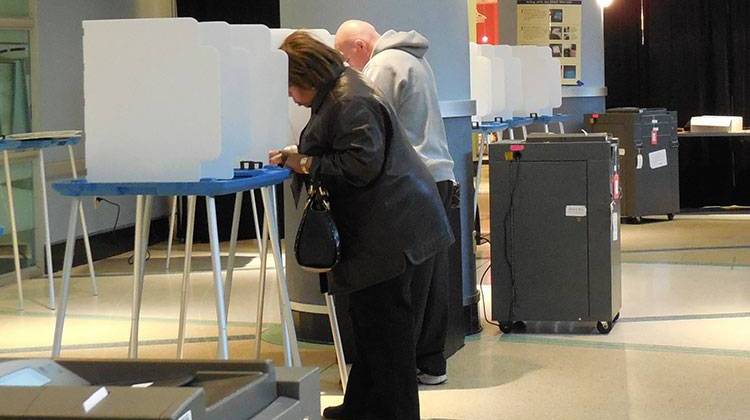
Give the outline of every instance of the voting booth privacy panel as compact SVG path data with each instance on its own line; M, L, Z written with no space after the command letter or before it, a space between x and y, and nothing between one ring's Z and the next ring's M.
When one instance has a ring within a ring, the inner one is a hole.
M562 91L559 59L553 58L550 48L536 46L480 45L470 42L471 98L477 101L477 114L474 118L475 121L490 121L496 118L507 120L517 117L528 117L533 114L542 115L552 115L553 109L562 106Z
M271 43L271 30L262 25L230 25L224 22L198 22L191 18L84 21L83 25L85 121L88 180L92 182L189 182L207 178L230 179L240 160L266 161L268 150L285 146L290 139L288 126L277 121L288 121L287 89L288 71L286 55Z

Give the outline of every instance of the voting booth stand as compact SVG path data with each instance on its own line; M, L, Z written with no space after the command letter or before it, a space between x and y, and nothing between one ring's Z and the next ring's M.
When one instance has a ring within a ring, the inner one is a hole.
M67 147L73 176L77 179L77 174L73 146L80 142L80 132L72 131L70 132L45 132L9 135L0 140L0 149L3 153L8 210L10 216L14 266L18 292L18 310L24 310L24 300L18 236L9 154L13 151L37 151L39 158L39 172L42 197L42 204L45 233L45 265L47 278L48 300L47 308L55 310L54 271L52 261L49 214L44 153L46 149L58 147ZM82 226L85 249L91 280L92 293L95 297L98 293L91 249L85 215L82 206L78 209Z
M205 196L213 267L218 333L218 358L228 359L227 324L227 306L230 296L240 207L235 208L226 279L222 276L214 196L234 193L239 204L245 191L261 190L265 211L262 240L258 220L254 219L262 258L257 353L259 357L265 282L266 256L269 238L276 265L286 366L300 366L300 361L290 309L279 240L274 187L290 176L289 170L272 167L237 171L240 160L264 161L268 150L288 145L287 59L285 54L272 46L270 29L261 25L232 25L222 22L199 23L191 18L84 21L84 89L85 103L87 179L54 183L54 189L71 199L71 209L78 209L83 197L110 196L137 196L134 247L133 294L129 358L138 356L138 327L143 287L145 258L154 197L188 196L189 222L184 271L177 356L181 358L185 332L186 309L192 250L192 220L197 196ZM59 301L52 356L60 356L69 291L73 249L77 225L74 211L69 220L63 272L63 291ZM112 60L109 51L118 50L118 60Z

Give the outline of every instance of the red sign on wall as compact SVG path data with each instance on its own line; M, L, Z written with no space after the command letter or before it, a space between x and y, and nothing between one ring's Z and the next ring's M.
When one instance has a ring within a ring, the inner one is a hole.
M487 44L498 45L500 41L499 38L499 14L498 1L492 2L478 2L477 6L478 18L476 28L477 38L476 40L478 44Z

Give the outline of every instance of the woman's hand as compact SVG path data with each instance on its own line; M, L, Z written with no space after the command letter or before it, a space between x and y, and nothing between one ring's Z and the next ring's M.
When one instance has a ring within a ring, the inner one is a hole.
M310 158L304 155L296 153L287 155L285 166L290 169L297 173L301 174L305 174L309 173L309 167L307 162ZM305 163L303 166L303 159L305 159Z
M285 164L287 157L281 150L271 150L268 155L269 159L269 164L282 166Z
M284 166L290 154L297 154L298 150L296 145L291 145L279 150L273 150L269 151L269 164Z

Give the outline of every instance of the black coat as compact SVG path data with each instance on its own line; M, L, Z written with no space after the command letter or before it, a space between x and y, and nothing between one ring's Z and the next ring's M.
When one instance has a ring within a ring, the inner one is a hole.
M300 153L313 156L310 176L320 179L330 192L332 213L341 235L342 259L333 269L329 288L331 293L349 293L393 278L404 272L407 257L412 264L419 264L448 247L454 239L434 181L424 164L407 140L390 107L363 78L359 72L346 68L337 79L318 91L313 101L311 118L301 135L299 147Z

